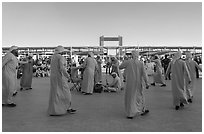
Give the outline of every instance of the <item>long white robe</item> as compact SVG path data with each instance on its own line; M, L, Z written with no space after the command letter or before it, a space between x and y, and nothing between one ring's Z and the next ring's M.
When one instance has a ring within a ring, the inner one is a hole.
M65 59L62 55L58 54L54 54L52 57L51 61L51 65L50 84L50 94L49 99L48 114L51 115L62 115L67 113L67 108L68 110L71 105L71 96L70 89L68 85L68 80L69 76L65 68L66 64L66 60Z
M190 74L191 79L191 83L190 84L186 81L186 85L187 95L188 99L192 98L194 93L195 88L194 90L195 85L196 73L196 68L197 68L201 71L203 70L201 68L195 61L191 60L187 60L185 61ZM186 78L187 81L189 79Z
M112 74L113 72L117 73L117 74L120 78L121 74L119 68L119 62L116 58L115 60L111 62L112 69L111 72Z
M9 104L13 103L13 94L15 90L16 92L17 88L17 77L16 70L18 63L17 57L12 54L13 53L8 52L3 58L2 63L2 104Z
M112 68L111 73L115 72L115 74L116 72L121 81L121 87L124 87L124 81L123 83L124 78L122 78L126 75L124 74L122 74L119 68L119 62L116 58L113 62L112 60L112 64L111 62L112 66L111 64ZM125 74L125 71L124 72Z
M114 79L113 77L113 80L111 84L109 85L107 86L109 86L108 89L110 91L115 91L116 92L120 90L121 88L121 81L119 77L117 75Z
M168 75L171 71L172 75L172 79L171 83L172 89L173 101L173 105L176 106L180 106L180 103L188 104L187 99L186 91L185 76L187 76L189 81L190 80L191 80L189 72L185 63L186 62L180 59L177 59L175 62L171 61L167 69L167 74L165 75Z
M97 63L95 59L91 57L87 57L84 62L83 65L83 66L85 69L83 73L83 77L81 91L87 93L93 93L94 83L95 69L98 69L98 67Z
M159 59L155 59L157 60L154 60L156 67L156 71L153 75L154 83L156 83L165 84L164 77L162 74L162 67L161 63Z
M101 81L102 81L102 67L101 69L102 60L101 59L97 59L99 60L95 60L97 61L98 69L99 70L95 71L95 83L97 83Z
M126 114L128 117L132 117L143 112L145 107L145 101L143 93L143 79L147 84L147 76L145 71L143 62L142 62L138 60L131 59L131 60L124 61L119 67L121 69L125 69L125 75L126 79L125 86L125 110Z
M22 64L23 70L22 77L20 82L20 86L23 88L31 88L33 75L33 61L34 63L33 59L30 59L30 62L23 65Z

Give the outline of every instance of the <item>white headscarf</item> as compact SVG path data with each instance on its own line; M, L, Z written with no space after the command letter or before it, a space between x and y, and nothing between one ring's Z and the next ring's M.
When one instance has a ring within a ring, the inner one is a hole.
M138 59L139 57L139 51L134 50L131 52L133 59Z
M65 49L64 48L64 47L60 45L55 48L55 53L61 53L69 50Z
M17 49L19 48L16 46L11 46L9 50L9 52L10 52Z
M186 59L191 59L192 58L192 54L189 52L187 53L186 54Z
M92 57L93 59L94 55L93 52L88 52L88 56L89 54L91 58Z
M177 59L181 58L182 54L181 51L179 51L175 53L172 61L173 63L174 64L176 60L179 60Z
M33 57L33 54L31 53L27 56L32 57Z

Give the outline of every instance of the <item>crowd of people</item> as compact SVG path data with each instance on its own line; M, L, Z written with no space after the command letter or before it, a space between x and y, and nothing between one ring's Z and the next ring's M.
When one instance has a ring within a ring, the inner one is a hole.
M63 55L68 51L62 46L57 46L54 53L51 58L39 59L35 62L32 58L32 55L26 55L25 59L18 60L18 49L16 46L12 46L7 54L3 57L2 68L2 77L4 78L2 82L2 106L16 107L16 105L13 101L13 95L17 94L16 89L16 70L19 64L22 69L22 76L20 84L22 90L32 89L32 81L33 73L37 76L44 77L40 71L41 70L45 71L50 78L50 91L48 109L48 114L53 116L56 115L62 115L67 113L74 113L77 111L72 108L72 104L71 93L68 81L72 82L77 79L77 83L80 84L80 92L84 95L92 95L96 84L101 86L102 90L105 92L118 92L124 89L125 91L125 111L128 119L133 119L134 115L146 115L149 111L145 106L144 96L143 92L144 88L148 89L150 85L155 86L159 83L161 87L167 86L165 80L170 79L172 84L173 106L177 110L186 105L193 102L195 82L198 70L202 71L202 68L198 65L202 62L197 57L194 61L191 52L186 52L186 58L183 60L181 51L176 52L173 56L169 57L165 54L165 58L161 58L157 55L149 57L140 56L139 51L133 50L130 56L125 56L122 60L113 56L105 58L105 65L101 66L103 62L100 56L94 57L93 52L88 52L86 58L82 58L78 60L79 64L78 65L74 59L66 59ZM106 78L106 85L102 84L102 67L106 68L106 76L110 74L112 78L112 82L108 83ZM153 80L151 83L148 78L147 69L149 68L148 63L153 63ZM78 75L80 71L81 76Z
M47 57L40 57L34 60L33 57L32 53L31 55L26 54L25 56L20 58L19 60L22 61L26 60L28 57L32 58L33 62L32 66L33 70L33 74L31 74L35 77L49 77L50 75L50 61L51 59ZM24 66L19 64L17 71L17 78L20 79L22 77L23 73L23 68Z

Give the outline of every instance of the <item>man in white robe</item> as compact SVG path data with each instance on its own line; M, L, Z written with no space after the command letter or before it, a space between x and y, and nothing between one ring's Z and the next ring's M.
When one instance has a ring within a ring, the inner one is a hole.
M186 59L185 61L190 74L191 79L191 83L189 84L186 80L186 82L187 98L189 103L192 103L193 96L194 92L195 88L194 90L195 85L196 75L196 68L202 72L202 68L193 60L192 59L192 55L189 51L189 53L186 53Z
M151 61L155 63L156 71L153 75L153 83L151 85L155 86L156 82L157 83L163 84L160 86L162 87L166 86L164 79L164 76L162 74L162 67L161 62L158 56L158 55L153 56L155 57L154 60Z
M96 57L96 61L98 66L98 71L95 71L95 83L101 83L102 81L102 68L101 67L102 61L99 55Z
M137 51L132 51L132 59L125 61L119 66L119 69L125 69L125 76L126 80L125 85L125 109L126 115L128 119L133 119L134 116L138 114L143 115L144 115L150 111L146 109L145 108L145 101L143 93L143 83L145 82L147 88L149 87L148 83L148 79L146 74L143 62L138 60L139 54L139 52Z
M92 52L90 52L89 51L88 56L85 60L82 66L80 67L84 68L83 77L81 90L84 95L92 95L94 86L94 81L95 71L99 70L98 69L98 66L96 60L95 61L94 56Z
M120 64L118 59L115 57L111 57L111 68L112 66L111 75L113 72L117 73L117 74L121 81L121 86L123 90L124 86L124 80L123 82L124 78L123 80L124 76L124 74L123 76L119 68L119 64Z
M18 58L18 47L16 46L12 46L9 50L7 54L3 57L2 62L2 106L15 107L16 105L13 101L13 96L14 92L16 95L17 91L17 87L18 89L17 82L17 73L16 68L17 70L18 63L23 64L28 62L24 62L18 61L17 56Z
M111 57L111 68L112 66L111 75L113 72L118 73L116 74L120 77L121 74L119 68L119 62L116 57Z
M22 68L23 68L21 81L20 82L21 89L19 90L23 90L23 89L27 90L32 89L31 85L32 85L33 72L33 68L34 60L32 59L33 55L31 54L29 54L26 58L27 61L29 61L28 63L23 65Z
M66 69L66 61L64 57L61 55L66 51L68 51L62 46L58 46L55 50L55 52L51 60L51 65L50 84L50 94L49 99L48 114L52 116L57 115L63 115L67 113L73 113L77 111L73 109L71 109L71 96L70 89L68 85L68 82L69 76Z
M121 90L121 81L117 74L117 73L114 72L110 75L114 78L113 79L112 83L108 84L107 82L107 86L105 88L104 92L117 92Z
M190 75L185 62L181 58L182 54L181 51L176 52L173 59L170 63L168 67L166 72L166 76L168 76L171 71L172 75L172 79L171 83L172 89L173 101L173 105L177 111L180 107L184 107L184 104L188 104L187 100L185 80L185 76L187 75L188 81L189 84L191 81Z

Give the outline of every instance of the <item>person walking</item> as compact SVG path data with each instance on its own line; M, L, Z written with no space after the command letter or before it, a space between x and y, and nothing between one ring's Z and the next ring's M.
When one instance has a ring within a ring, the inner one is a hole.
M101 67L102 61L99 55L96 57L96 61L98 66L98 70L95 71L95 83L101 83L102 81L102 68Z
M95 74L94 76L95 71L99 70L98 69L98 66L96 60L95 61L94 56L92 52L90 52L89 51L88 56L85 60L82 66L80 67L83 68L84 68L83 77L81 90L84 95L92 95L94 86L94 78Z
M26 58L25 60L29 62L27 64L23 64L22 69L22 77L20 83L21 89L19 90L23 90L23 89L27 90L32 89L32 88L31 84L32 86L33 71L33 66L34 60L32 59L33 55L31 54L29 54Z
M187 98L189 103L192 103L194 93L195 89L196 72L196 68L197 69L201 71L202 71L202 68L198 65L196 61L192 60L192 55L189 51L187 54L186 52L186 59L185 61L190 74L191 79L191 83L189 84L187 81L189 79L186 79L186 86L187 94Z
M172 73L172 78L171 83L173 99L173 105L175 108L175 110L177 110L182 107L184 107L184 104L188 104L187 99L186 91L185 78L187 74L188 82L190 85L191 79L190 74L185 62L181 58L182 54L181 51L177 51L179 52L175 53L173 59L170 63L167 69L166 75L167 77L170 72Z
M76 110L71 108L71 95L70 88L68 84L69 74L67 73L66 66L66 59L62 56L67 50L62 46L57 46L51 60L51 64L50 83L50 91L49 100L48 111L47 111L50 116L61 115L63 115L67 113L75 113L76 111Z
M168 58L168 55L165 55L165 57L162 61L162 65L164 69L164 74L166 74L166 71L171 60L171 59ZM171 80L170 73L169 75L165 77L165 80L169 79L170 80Z
M200 62L200 58L199 60L198 56L195 56L194 60L199 66ZM197 67L196 70L196 78L199 78L199 71Z
M148 81L148 79L145 71L143 62L138 60L139 56L139 52L137 51L132 51L132 59L125 61L119 66L119 69L125 69L126 73L125 74L126 79L125 86L125 109L126 115L128 119L133 119L134 116L138 114L143 115L147 114L150 111L145 108L145 101L143 91L143 79L146 85L146 88L149 88Z
M121 74L119 68L119 61L115 58L117 57L111 57L111 68L112 66L111 75L113 72L117 73L117 74L120 78Z
M16 95L17 93L17 69L16 71L18 64L24 64L28 62L19 61L17 58L18 56L18 47L16 46L11 46L7 54L3 57L2 62L2 106L15 107L16 105L13 100L13 95Z
M162 67L161 62L158 56L159 55L155 55L153 60L150 60L155 63L155 73L153 75L153 83L151 85L155 86L156 82L157 83L163 84L160 86L162 87L166 86L164 79L164 76L162 76Z

